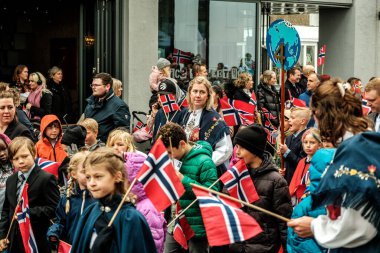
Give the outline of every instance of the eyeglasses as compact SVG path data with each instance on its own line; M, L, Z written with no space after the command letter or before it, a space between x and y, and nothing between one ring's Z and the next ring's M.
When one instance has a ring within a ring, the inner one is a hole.
M103 86L103 84L90 84L91 89L92 87L96 87Z

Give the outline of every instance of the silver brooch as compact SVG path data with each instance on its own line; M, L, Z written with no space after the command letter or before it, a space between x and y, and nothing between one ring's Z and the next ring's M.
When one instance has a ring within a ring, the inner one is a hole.
M101 211L105 211L107 213L111 211L111 208L107 206L101 206L100 209Z

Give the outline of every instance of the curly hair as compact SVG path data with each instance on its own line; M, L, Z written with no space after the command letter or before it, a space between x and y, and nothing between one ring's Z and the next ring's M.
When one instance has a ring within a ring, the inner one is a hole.
M363 117L362 106L360 100L354 96L351 92L342 92L338 86L344 82L341 79L335 78L325 82L316 89L311 98L310 108L318 121L318 124L321 134L325 140L330 142L335 146L337 146L346 132L348 131L354 134L366 131L372 126L368 119Z
M169 122L168 123L161 127L157 135L163 142L166 148L170 147L171 144L173 148L179 148L179 144L182 140L186 142L187 142L187 140L185 132L181 126L175 123Z
M239 89L243 89L245 88L247 83L249 82L252 77L249 73L245 72L242 72L244 73L239 74L238 78L234 81L234 86Z

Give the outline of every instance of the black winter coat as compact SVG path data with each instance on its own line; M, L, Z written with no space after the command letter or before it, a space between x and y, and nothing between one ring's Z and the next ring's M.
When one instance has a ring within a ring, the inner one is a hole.
M253 203L253 204L288 218L290 218L292 211L291 201L288 186L284 178L280 175L271 155L266 152L261 166L260 168L254 169L249 168L250 175L260 199ZM281 244L285 253L286 252L287 230L287 223L277 219L264 213L244 206L242 209L256 220L259 224L263 231L263 232L256 236L243 242L236 243L230 245L230 251L234 253L236 252L253 253L278 253Z
M67 114L69 118L73 116L72 113L73 114L71 106L71 100L70 95L65 89L63 85L64 84L57 84L51 79L49 79L47 83L47 87L52 93L53 94L52 99L53 101L51 107L51 113L57 116L63 125L66 121L63 121L63 117Z
M276 119L274 119L270 120L273 126L275 126L277 129L279 125L280 107L280 98L274 86L270 86L262 83L260 83L257 90L257 98L260 110L263 108L267 109ZM264 122L264 119L262 115L262 119Z

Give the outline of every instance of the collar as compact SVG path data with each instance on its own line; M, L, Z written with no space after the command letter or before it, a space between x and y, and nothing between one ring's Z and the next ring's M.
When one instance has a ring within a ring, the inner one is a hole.
M23 173L22 171L18 171L18 175L19 175L23 174L25 178L25 180L26 182L28 178L35 167L35 164L33 164L32 168L27 172Z

